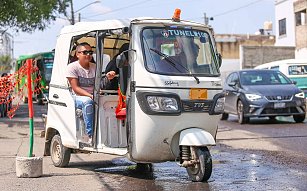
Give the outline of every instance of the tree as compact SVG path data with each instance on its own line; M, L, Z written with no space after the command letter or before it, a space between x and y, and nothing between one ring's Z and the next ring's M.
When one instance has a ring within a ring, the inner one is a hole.
M0 28L9 28L14 30L17 32L21 30L23 32L32 32L36 30L43 30L49 25L51 21L55 20L58 15L62 14L67 15L66 8L70 5L67 3L71 0L1 0L0 13Z

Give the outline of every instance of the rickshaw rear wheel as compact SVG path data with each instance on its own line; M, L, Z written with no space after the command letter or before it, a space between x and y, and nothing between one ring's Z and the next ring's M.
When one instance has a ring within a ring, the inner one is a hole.
M22 98L23 103L28 103L28 97L24 96Z
M227 113L222 113L220 119L223 120L227 120L229 118L229 114Z
M136 165L136 169L142 171L150 172L153 171L152 164L150 163L137 163Z
M305 114L301 115L293 115L293 118L296 123L302 123L305 119Z
M71 149L68 148L62 145L62 143L60 135L55 135L52 139L50 146L50 153L52 161L54 165L54 166L59 167L66 167L68 164L70 160L71 154Z
M211 155L207 147L196 147L195 150L196 160L198 160L198 162L192 166L186 168L187 172L189 176L193 182L202 182L207 181L210 177L212 173L212 160Z

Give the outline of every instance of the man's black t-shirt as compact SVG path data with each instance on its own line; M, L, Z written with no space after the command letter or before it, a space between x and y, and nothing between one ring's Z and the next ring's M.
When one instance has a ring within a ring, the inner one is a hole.
M119 70L116 65L116 55L108 64L106 67L105 74L109 72L110 71L115 71L117 75L118 73L119 75ZM118 77L114 77L116 78L113 78L110 82L106 84L105 89L108 90L117 90L118 88Z

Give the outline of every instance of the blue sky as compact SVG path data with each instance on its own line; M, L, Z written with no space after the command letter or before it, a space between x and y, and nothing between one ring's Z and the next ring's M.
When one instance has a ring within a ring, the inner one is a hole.
M260 29L265 21L272 21L274 30L274 0L128 0L100 0L100 2L85 6L96 0L74 0L74 10L82 9L75 15L77 20L79 12L81 15L81 21L96 21L110 19L117 19L139 17L171 18L176 7L181 9L181 18L185 20L191 20L204 23L204 13L209 17L213 17L214 20L208 22L214 29L216 34L253 34ZM55 46L57 37L62 27L70 24L63 16L59 16L59 18L55 21L44 31L36 31L31 34L25 33L12 34L14 37L14 56L15 58L21 55L47 51L52 50Z

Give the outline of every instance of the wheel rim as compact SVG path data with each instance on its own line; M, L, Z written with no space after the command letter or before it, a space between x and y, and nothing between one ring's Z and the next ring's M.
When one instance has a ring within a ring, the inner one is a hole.
M200 165L198 161L193 167L188 167L190 171L190 173L194 175L198 174L198 173L200 169Z
M52 149L53 150L52 155L52 157L55 163L59 162L60 161L61 153L61 146L58 142L54 142Z

